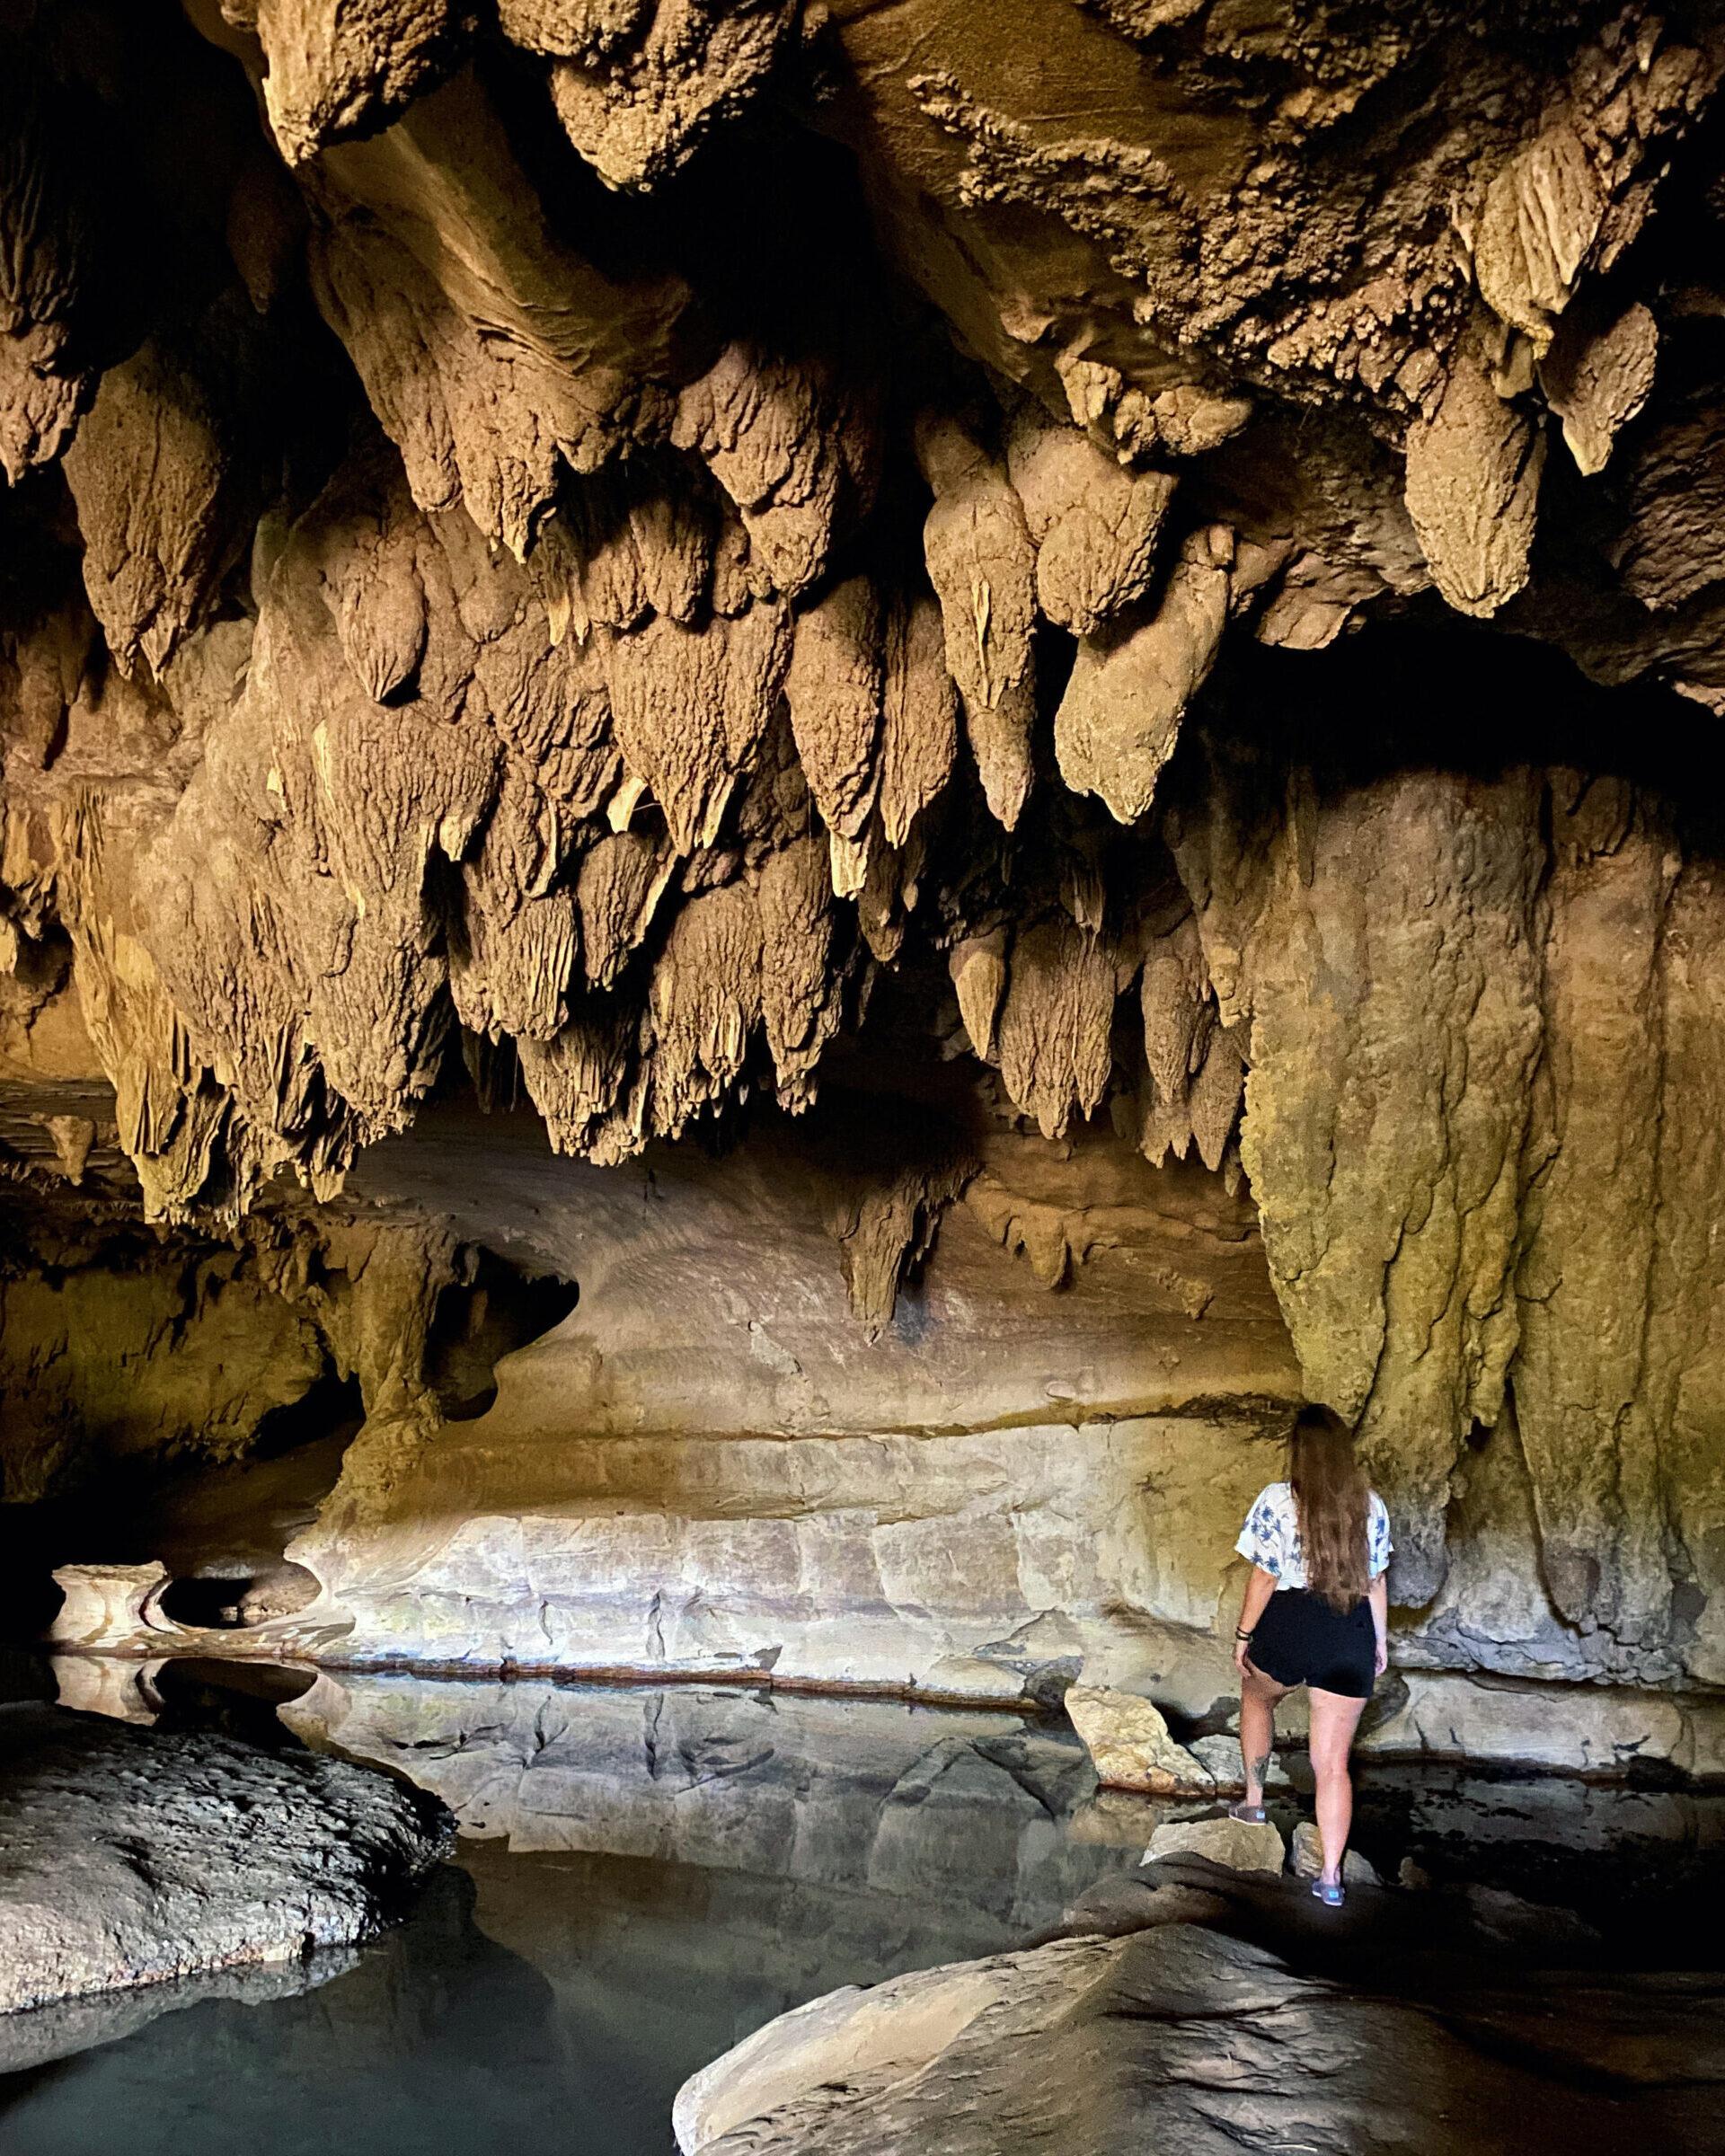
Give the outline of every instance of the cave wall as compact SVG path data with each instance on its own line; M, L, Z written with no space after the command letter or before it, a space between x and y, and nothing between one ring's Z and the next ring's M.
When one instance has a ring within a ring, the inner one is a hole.
M401 1356L415 1387L435 1404L452 1369L459 1374L474 1312L474 1254L457 1251L445 1226L420 1217L381 1221L287 1202L261 1208L226 1236L143 1226L108 1162L81 1153L77 1174L97 1188L67 1189L64 1163L27 1165L12 1145L13 1173L0 1187L0 1554L4 1555L0 1631L12 1640L34 1638L59 1599L49 1575L66 1563L157 1568L169 1618L190 1613L194 1624L254 1624L313 1600L315 1577L283 1560L287 1541L315 1517L370 1402L389 1400L392 1357ZM218 1583L180 1607L177 1583Z
M216 1462L242 1454L267 1413L297 1401L326 1367L326 1349L314 1324L280 1293L253 1253L192 1244L153 1249L154 1239L120 1231L108 1235L58 1238L48 1251L12 1251L0 1279L0 1504L23 1505L63 1497L113 1471L195 1454Z
M801 1127L777 1125L721 1160L662 1148L642 1171L547 1161L536 1128L441 1116L366 1159L357 1186L448 1210L464 1237L499 1233L579 1284L579 1302L561 1325L499 1364L497 1402L478 1418L412 1432L375 1418L347 1454L341 1484L293 1552L354 1621L340 1658L771 1675L1009 1700L1088 1663L1208 1696L1225 1682L1213 1635L1233 1563L1224 1517L1256 1493L1298 1380L1245 1201L1207 1173L1162 1174L1103 1130L1074 1152L1004 1130L985 1143L966 1197L947 1214L931 1257L870 1339L841 1265L844 1214ZM870 1104L828 1104L836 1132L862 1121Z
M374 1229L339 1206L305 1243L363 1287L316 1318L369 1419L304 1551L362 1653L700 1662L920 1682L1051 1613L1129 1678L1206 1636L1225 1587L1208 1551L1296 1387L1358 1417L1400 1539L1394 1585L1409 1667L1685 1688L1725 1681L1718 921L1725 840L1694 778L1722 702L1719 20L1712 8L1301 4L1249 20L1225 0L644 4L598 19L518 1L481 22L435 0L333 13L279 0L9 11L0 49L0 1167L83 1183L99 1107L132 1178L103 1200L202 1236L244 1235L296 1180L311 1213L369 1187L416 1214L346 1265L336 1246ZM258 1243L205 1294L172 1379L182 1286L15 1276L5 1352L31 1371L98 1298L88 1362L31 1396L12 1453L38 1462L132 1369L152 1432L243 1429L309 1341L299 1298L240 1287ZM583 1303L463 1423L427 1375L435 1307L464 1236L578 1283ZM882 1133L868 1056L961 1066L982 1118ZM465 1074L478 1100L535 1113L556 1160L432 1131ZM668 1243L644 1230L641 1176L682 1224ZM252 1337L196 1376L243 1303ZM438 1164L464 1147L490 1210Z

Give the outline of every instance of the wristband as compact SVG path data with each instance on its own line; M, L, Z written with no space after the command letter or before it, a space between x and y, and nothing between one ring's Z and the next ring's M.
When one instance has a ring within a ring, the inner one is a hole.
M1249 1641L1255 1634L1251 1630L1243 1630L1237 1628L1234 1635L1237 1640Z

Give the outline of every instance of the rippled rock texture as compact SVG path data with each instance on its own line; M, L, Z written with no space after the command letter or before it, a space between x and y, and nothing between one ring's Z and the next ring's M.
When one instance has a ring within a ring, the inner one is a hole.
M344 1945L367 1937L400 1909L446 1844L449 1817L437 1799L344 1762L261 1750L217 1735L156 1733L49 1708L0 1707L0 1902L7 1944L0 1969L0 2013L240 1965L296 1962L315 1948Z
M1223 0L934 0L318 8L290 0L13 8L0 29L0 1144L22 1191L70 1187L82 1235L7 1265L8 1488L34 1501L111 1455L222 1462L322 1377L358 1383L367 1426L336 1483L244 1499L270 1533L234 1554L269 1617L307 1591L362 1655L754 1670L973 1692L1004 1662L1195 1697L1224 1598L1222 1520L1266 1474L1252 1436L1300 1389L1356 1417L1395 1517L1408 1667L1691 1691L1725 1683L1723 842L1696 767L1725 702L1718 83L1725 46L1712 8L1300 4L1251 21ZM509 1369L489 1415L430 1370L440 1300L482 1246L578 1284L589 1313ZM476 1146L464 1192L410 1134L458 1091L531 1111L560 1168ZM139 1214L174 1231L177 1267L90 1240Z
M1473 1978L1464 1993L1404 1971L1369 1989L1303 1972L1269 1947L1184 1920L1193 1889L1175 1886L1150 1898L1182 1904L1125 1938L1075 1937L1014 1954L905 1975L871 1989L836 1992L771 2023L684 2086L675 2114L683 2156L869 2151L876 2156L992 2156L1009 2121L1013 2146L1032 2151L1083 2147L1110 2156L1158 2145L1206 2150L1253 2145L1351 2147L1385 2139L1433 2152L1562 2151L1601 2128L1708 2151L1722 2145L1716 2109L1725 2063L1717 2037L1718 1980L1700 1975L1590 1977L1548 1972L1494 1992ZM1226 1908L1200 1886L1196 1898Z

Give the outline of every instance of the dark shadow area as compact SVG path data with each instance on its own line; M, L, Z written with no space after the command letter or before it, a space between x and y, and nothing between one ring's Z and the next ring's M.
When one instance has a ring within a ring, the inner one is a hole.
M1602 686L1552 645L1449 614L1436 598L1420 598L1399 619L1376 620L1319 652L1277 650L1242 639L1229 644L1201 702L1210 752L1237 769L1260 765L1269 786L1291 764L1309 770L1322 789L1340 791L1399 770L1433 769L1463 773L1487 782L1519 766L1575 771L1589 782L1620 779L1669 803L1687 842L1700 853L1725 852L1725 808L1693 782L1696 763L1718 731L1718 721L1675 692L1651 685ZM1170 790L1204 783L1202 745L1185 736L1168 773Z
M252 1576L227 1577L220 1574L174 1579L162 1593L157 1604L162 1613L179 1624L210 1629L243 1629L247 1621L239 1606L254 1582Z
M192 1729L218 1732L270 1750L304 1750L302 1740L281 1720L278 1709L305 1694L316 1679L312 1669L260 1660L204 1660L194 1656L169 1657L157 1667L151 1683L162 1710L155 1726L165 1730Z
M247 1457L252 1461L274 1460L311 1443L324 1442L340 1433L349 1442L364 1420L364 1400L357 1377L341 1377L329 1367L297 1401L270 1410L261 1418Z
M491 1407L496 1397L495 1366L501 1357L554 1329L577 1306L578 1285L553 1275L528 1272L482 1247L470 1253L469 1277L443 1289L428 1339L426 1375L447 1420L475 1419Z
M313 1519L339 1475L342 1456L364 1420L358 1382L340 1377L330 1367L296 1401L265 1413L244 1457L226 1462L147 1457L103 1462L61 1496L30 1505L0 1506L0 1637L24 1644L41 1638L65 1598L50 1574L64 1564L164 1562L174 1577L162 1596L164 1613L180 1623L229 1630L286 1613L314 1598L317 1584L310 1573L283 1559L288 1542Z
M39 1538L36 1523L28 1516L38 1508L0 1506L0 1645L23 1647L43 1636L65 1602L64 1593L51 1577L52 1563Z

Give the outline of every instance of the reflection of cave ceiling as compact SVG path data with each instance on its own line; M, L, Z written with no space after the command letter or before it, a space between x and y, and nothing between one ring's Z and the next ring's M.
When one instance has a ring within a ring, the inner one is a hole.
M29 1098L106 1078L152 1213L236 1215L284 1167L331 1191L359 1144L406 1125L460 1044L484 1091L525 1087L558 1148L607 1163L763 1092L798 1110L884 985L1049 1135L1102 1108L1145 1149L1250 1174L1275 1281L1312 1389L1393 1430L1432 1551L1455 1445L1515 1384L1556 1602L1579 1622L1611 1575L1614 1626L1668 1626L1671 1586L1709 1572L1668 1490L1711 1477L1721 1093L1717 848L1643 773L1656 747L1672 770L1725 710L1725 478L1718 11L1315 0L1264 11L1225 0L501 0L496 17L436 0L163 0L0 13L0 1049ZM53 1143L75 1159L92 1119L73 1105ZM1404 702L1420 705L1421 753L1397 755ZM1402 634L1399 674L1358 661Z

